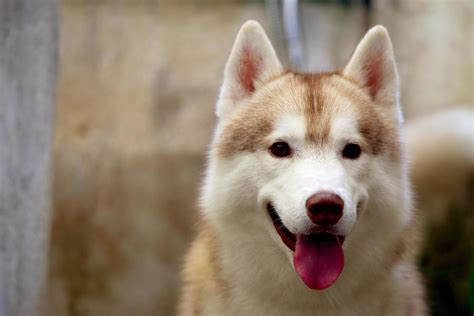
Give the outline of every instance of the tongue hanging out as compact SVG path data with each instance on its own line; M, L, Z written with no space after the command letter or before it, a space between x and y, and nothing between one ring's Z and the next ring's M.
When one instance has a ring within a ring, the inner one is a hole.
M325 233L308 235L297 235L296 245L294 257L294 265L297 272L305 284L312 289L322 290L332 285L337 279L343 270L344 264L344 256L341 244L337 236Z

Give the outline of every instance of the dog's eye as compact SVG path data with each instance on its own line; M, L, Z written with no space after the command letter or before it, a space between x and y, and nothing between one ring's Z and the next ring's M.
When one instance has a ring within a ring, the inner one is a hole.
M350 143L346 145L343 150L342 153L343 158L348 159L352 159L352 160L356 159L360 157L362 151L360 146L356 144L352 143Z
M288 144L288 143L282 141L278 141L278 142L273 143L269 149L271 153L273 156L281 158L290 156L291 154L291 150L289 145Z

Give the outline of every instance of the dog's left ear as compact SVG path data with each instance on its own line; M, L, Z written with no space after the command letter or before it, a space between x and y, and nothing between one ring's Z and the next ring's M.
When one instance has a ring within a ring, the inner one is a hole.
M237 36L225 68L223 85L222 85L217 106L216 112L219 117L226 116L236 106L242 101L252 96L256 89L271 77L276 76L282 73L283 69L269 40L259 23L255 21L247 21L241 28Z
M378 25L370 29L358 45L349 62L343 71L343 75L353 80L368 93L373 100L378 104L389 106L395 106L397 114L401 118L398 100L399 87L398 82L398 74L394 58L393 50L390 38L386 29L382 25Z

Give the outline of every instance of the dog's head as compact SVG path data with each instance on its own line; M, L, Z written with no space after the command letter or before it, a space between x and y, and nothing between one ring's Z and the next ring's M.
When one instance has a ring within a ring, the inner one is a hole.
M344 267L344 252L342 244L350 239L370 201L379 201L377 207L390 209L389 204L400 197L399 179L402 172L399 130L401 116L398 104L398 79L390 40L385 28L377 26L370 30L358 46L346 67L340 72L316 74L302 74L284 70L263 30L257 22L246 22L240 30L225 69L224 80L217 105L218 124L212 148L211 165L204 194L205 209L210 209L210 216L223 216L236 223L250 223L249 218L257 218L270 237L292 254L296 270L309 288L323 289L335 282ZM369 216L385 218L385 223L401 217L382 209ZM372 222L384 226L384 220L376 220Z

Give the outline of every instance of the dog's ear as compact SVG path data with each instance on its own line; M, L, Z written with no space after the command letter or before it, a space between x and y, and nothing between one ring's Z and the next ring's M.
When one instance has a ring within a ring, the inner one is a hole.
M353 80L368 93L375 102L379 104L395 105L399 118L401 117L398 101L399 86L398 85L398 74L394 58L393 50L390 38L386 29L382 25L378 25L370 29L358 45L343 72L343 75Z
M283 71L282 67L270 42L264 31L258 22L254 21L247 21L241 28L237 36L225 68L223 84L220 93L216 111L217 115L220 117L227 115L238 103L250 97L259 86L271 77L278 75Z

